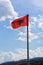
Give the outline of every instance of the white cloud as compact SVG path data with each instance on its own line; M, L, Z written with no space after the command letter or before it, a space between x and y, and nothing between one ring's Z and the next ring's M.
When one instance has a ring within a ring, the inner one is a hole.
M0 63L8 61L15 61L23 59L26 59L27 57L27 50L25 49L17 49L16 52L8 51L10 52L2 52L4 51L0 52ZM29 58L39 57L43 57L43 47L39 47L39 48L34 49L36 50L29 50Z
M15 61L23 59L27 58L26 57L26 49L17 49L16 51L17 53L11 51L7 52L0 52L0 63L8 61Z
M33 40L38 39L39 36L34 34L34 33L29 32L29 42L31 42Z
M19 35L18 40L22 41L26 41L27 39L27 33L25 32L20 32ZM31 41L38 38L40 36L38 35L33 34L35 33L28 32L29 36L28 35L29 38L28 39L30 43Z
M41 18L40 18L39 22L38 27L43 30L43 17Z
M37 21L37 17L31 17L31 20L32 18L35 23Z
M30 58L39 57L43 57L43 47L40 47L34 50L30 50Z
M0 21L3 20L3 21L7 18L11 18L11 20L14 16L14 18L18 17L18 14L14 9L12 5L10 0L0 0Z
M21 32L19 34L18 40L22 41L26 41L27 37L27 33Z
M31 30L31 22L29 22L29 27L28 28L30 32Z
M13 30L11 26L9 25L10 26L4 25L5 30L6 29L10 29Z
M39 15L38 17L31 17L32 21L33 19L32 23L35 23L32 25L37 24L37 27L43 30L43 16Z

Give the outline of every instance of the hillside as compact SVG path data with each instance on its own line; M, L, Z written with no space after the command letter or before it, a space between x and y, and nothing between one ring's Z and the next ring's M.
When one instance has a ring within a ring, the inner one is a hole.
M9 62L8 62L0 64L1 65L27 65L27 60L25 59L23 60L17 61L13 62L15 61ZM30 65L43 65L43 57L38 57L40 58L34 58L29 60Z

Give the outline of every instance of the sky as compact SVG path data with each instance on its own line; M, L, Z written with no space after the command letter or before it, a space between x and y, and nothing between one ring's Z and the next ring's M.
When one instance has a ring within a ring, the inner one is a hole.
M28 35L29 33L29 40L28 38L29 42L29 58L39 57L43 57L43 0L0 0L0 63L6 62L9 61L17 61L22 59L26 59L27 57L27 51L26 53L27 49L26 51L27 47L27 42L26 41L27 35L26 37L27 33L27 29L25 25L25 27L21 27L17 29L12 29L11 24L12 20L15 20L17 18L28 14L29 15L28 19L29 19L28 23L29 21L28 31L29 29Z

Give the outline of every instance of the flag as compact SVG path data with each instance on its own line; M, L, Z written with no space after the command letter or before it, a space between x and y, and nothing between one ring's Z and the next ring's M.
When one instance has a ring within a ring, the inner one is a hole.
M14 29L18 28L22 26L28 26L28 15L21 17L12 21L11 24L12 28Z

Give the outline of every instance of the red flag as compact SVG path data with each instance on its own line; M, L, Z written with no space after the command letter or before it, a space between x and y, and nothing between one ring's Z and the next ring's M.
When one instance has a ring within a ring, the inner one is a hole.
M22 26L28 26L28 15L27 15L25 16L24 16L20 18L13 20L11 23L12 28L14 29L18 28Z

